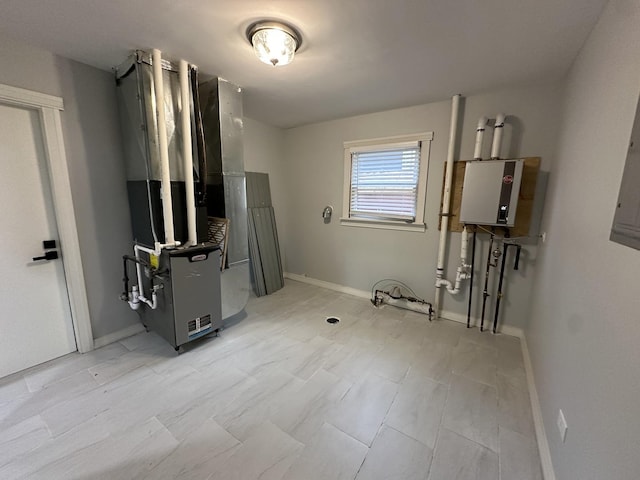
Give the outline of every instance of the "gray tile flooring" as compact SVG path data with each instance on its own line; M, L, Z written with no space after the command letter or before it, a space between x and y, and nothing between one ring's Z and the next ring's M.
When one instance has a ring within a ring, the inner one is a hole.
M73 354L0 380L0 479L138 479L311 480L315 479L542 480L519 339L466 329L463 325L446 321L427 322L427 316L389 307L376 309L366 300L290 281L272 296L250 299L246 318L227 327L219 337L189 344L181 355L153 333L137 335L84 355ZM329 315L342 319L336 326L325 323Z

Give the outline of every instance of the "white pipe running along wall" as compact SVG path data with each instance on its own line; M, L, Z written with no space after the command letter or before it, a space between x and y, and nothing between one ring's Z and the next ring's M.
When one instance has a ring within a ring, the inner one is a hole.
M161 195L163 211L163 216L165 236L165 245L170 246L174 246L175 242L172 201L171 192L171 185L166 122L164 107L164 84L163 80L161 52L157 49L153 49L152 53L153 73L155 97L156 103L160 157L161 171Z
M186 199L186 206L188 233L188 240L187 245L197 245L197 239L196 215L195 204L195 198L193 176L193 157L191 137L191 110L190 106L188 65L186 61L180 59L179 66L179 73L181 92L181 119L183 138L183 161L185 181Z
M457 94L452 97L451 115L450 132L447 157L445 167L445 183L443 195L443 203L441 221L441 225L436 275L435 310L435 317L438 318L440 308L440 288L443 286L442 279L444 272L444 265L447 241L450 208L451 192L453 174L455 146L457 134L457 126L458 122L459 106L461 95Z
M456 277L454 282L441 278L436 281L436 288L446 287L448 292L454 295L460 292L462 281L470 278L470 266L467 262L468 240L468 232L466 226L465 226L461 235L461 244L460 263L456 271Z
M500 159L500 150L506 115L500 112L496 117L494 128L494 133L492 146L491 153L491 159Z
M475 160L482 160L482 148L483 140L485 129L488 119L484 116L479 118L477 129L475 146L473 158Z

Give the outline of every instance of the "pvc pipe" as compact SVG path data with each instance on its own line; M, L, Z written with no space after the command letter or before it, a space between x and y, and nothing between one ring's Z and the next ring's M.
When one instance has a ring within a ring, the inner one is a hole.
M137 300L146 304L152 309L157 309L157 296L155 291L152 291L152 299L150 300L144 295L142 279L142 267L140 263L136 263L136 271L138 284L137 287L138 292L137 295ZM138 245L134 245L134 254L137 260L139 257L139 251L143 251L150 254L156 254L156 251ZM131 306L132 309L137 310L138 307L135 308Z
M129 305L132 310L138 310L140 306L139 294L137 285L133 285L131 290L130 297L129 302L128 300Z
M183 139L183 161L185 180L188 238L187 245L197 245L197 235L193 168L192 134L191 129L191 115L188 65L186 61L180 59L179 66L179 72L181 95L181 119Z
M466 225L463 228L463 230L461 240L461 252L460 256L461 260L461 264L462 266L466 266L467 255L468 249L468 231Z
M446 250L450 209L451 193L453 174L453 168L459 109L461 95L457 94L452 97L450 132L449 139L448 150L445 167L445 183L443 195L443 203L439 246L437 262L435 304L435 317L438 318L440 308L440 289L442 285L438 282L443 278L445 254Z
M500 159L500 151L502 135L504 129L504 125L506 116L502 113L499 113L496 118L494 129L494 133L492 146L491 153L491 159Z
M478 122L476 137L475 147L473 156L474 160L482 160L482 150L483 138L485 130L486 125L488 120L486 116L481 116Z
M461 238L461 244L460 263L456 271L456 276L454 282L444 279L438 279L436 283L436 287L446 287L447 291L452 294L458 294L460 291L462 281L470 278L469 267L470 267L467 263L468 241L468 231L466 226L464 226Z
M161 175L161 195L163 210L163 216L165 236L165 244L173 246L175 243L175 237L174 230L170 172L166 121L164 109L164 87L162 71L162 63L161 52L157 49L153 49L152 55L154 86L157 115L160 157Z

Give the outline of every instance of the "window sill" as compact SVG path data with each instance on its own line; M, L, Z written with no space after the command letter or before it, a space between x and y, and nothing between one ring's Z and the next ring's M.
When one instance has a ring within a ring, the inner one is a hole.
M381 229L406 231L421 232L426 231L426 224L422 223L410 223L390 221L381 220L346 218L340 218L340 224L344 226Z

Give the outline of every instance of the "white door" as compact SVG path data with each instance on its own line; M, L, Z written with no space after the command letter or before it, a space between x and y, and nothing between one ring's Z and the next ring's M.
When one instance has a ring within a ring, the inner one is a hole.
M0 251L0 377L10 374L66 354L76 350L76 346L62 260L32 260L32 257L44 255L43 240L55 240L58 253L63 254L60 248L53 207L39 111L0 103Z

